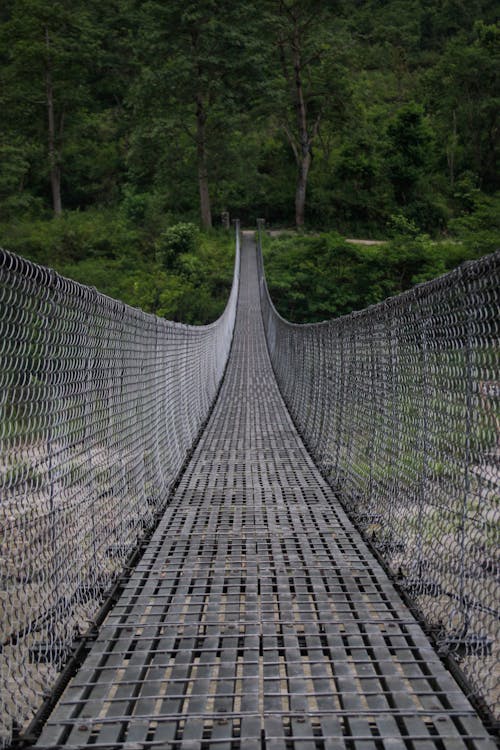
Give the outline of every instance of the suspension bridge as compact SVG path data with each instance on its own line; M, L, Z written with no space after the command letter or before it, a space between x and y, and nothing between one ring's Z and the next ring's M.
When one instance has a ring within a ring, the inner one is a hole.
M493 722L499 711L499 365L500 253L467 265L443 277L365 311L319 325L293 326L278 315L267 292L260 245L253 232L237 233L234 283L224 315L210 326L192 327L168 322L130 308L4 251L0 256L1 405L0 524L1 585L0 743L3 747L222 750L494 749Z

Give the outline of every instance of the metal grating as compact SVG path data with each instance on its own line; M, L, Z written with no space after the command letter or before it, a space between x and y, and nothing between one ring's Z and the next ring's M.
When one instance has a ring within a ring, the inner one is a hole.
M225 380L209 424L148 547L104 625L82 668L70 683L44 729L36 748L151 748L195 750L309 750L407 748L415 750L496 747L463 693L443 666L429 642L312 463L292 423L275 382L267 352L260 313L255 247L252 236L245 234L235 337Z

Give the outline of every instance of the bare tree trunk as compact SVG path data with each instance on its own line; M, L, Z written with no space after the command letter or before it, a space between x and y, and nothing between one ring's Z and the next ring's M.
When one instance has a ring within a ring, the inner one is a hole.
M56 134L52 75L50 63L50 41L48 29L45 29L46 46L48 55L47 64L45 72L46 93L46 97L48 120L48 143L50 174L53 208L54 213L57 217L62 214L61 185L61 173L56 145Z
M206 123L206 116L204 108L202 94L197 94L197 109L196 113L197 123L197 156L198 178L200 201L200 205L201 223L204 229L212 228L212 223L211 206L209 190L206 145L206 133L205 129Z

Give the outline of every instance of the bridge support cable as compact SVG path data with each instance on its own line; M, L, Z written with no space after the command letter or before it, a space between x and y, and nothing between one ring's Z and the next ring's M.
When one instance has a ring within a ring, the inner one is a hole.
M476 704L500 720L500 251L366 310L320 324L294 325L283 319L273 306L266 284L261 252L259 256L261 302L270 355L279 386L294 422L326 479L381 557L437 640L440 654L449 657L465 676Z
M261 316L256 248L252 233L244 234L239 302L232 350L220 393L207 425L144 554L126 582L122 594L104 622L84 664L70 682L39 737L36 748L62 748L206 750L357 750L492 749L496 746L470 704L346 514L306 450L280 394L269 359Z
M153 528L164 508L170 491L217 394L231 347L239 283L239 234L237 230L235 270L232 291L223 315L211 325L196 327L166 321L127 306L0 249L0 748L28 724L75 647L75 638L92 630L94 617L140 539Z

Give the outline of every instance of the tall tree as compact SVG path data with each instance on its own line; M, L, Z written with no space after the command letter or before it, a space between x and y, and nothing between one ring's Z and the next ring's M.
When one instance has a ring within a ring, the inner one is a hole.
M342 66L335 54L335 19L330 10L319 0L278 0L274 19L276 44L280 63L282 83L281 110L281 123L294 156L297 169L295 197L295 221L298 228L304 225L308 179L313 157L313 147L318 137L322 122L327 112L331 115L334 110L341 111L347 92Z
M500 26L479 21L468 38L463 32L449 41L434 68L427 73L425 80L429 106L444 147L442 151L445 158L451 188L459 174L468 171L474 174L480 186L489 190L500 189L498 162L500 143L500 131L498 125L498 110L500 98L500 78L498 74L500 62Z
M244 21L250 17L249 8L226 0L172 0L168 3L151 0L142 8L140 35L138 46L141 73L133 94L134 109L142 136L160 148L162 162L194 160L198 191L201 223L206 229L212 225L212 197L211 174L238 116L245 109L244 96L255 68L255 53L248 55L250 31ZM152 180L157 174L157 165L152 163ZM154 139L147 137L154 131Z
M20 138L25 143L25 157L28 158L42 147L45 152L45 171L49 180L54 215L60 215L63 205L61 184L64 165L63 149L67 132L74 127L89 99L88 83L89 73L95 62L97 34L91 23L88 2L63 0L50 3L39 0L13 0L9 17L0 30L0 44L5 60L0 77L2 88L2 102L5 114L3 126L4 139L19 142Z

